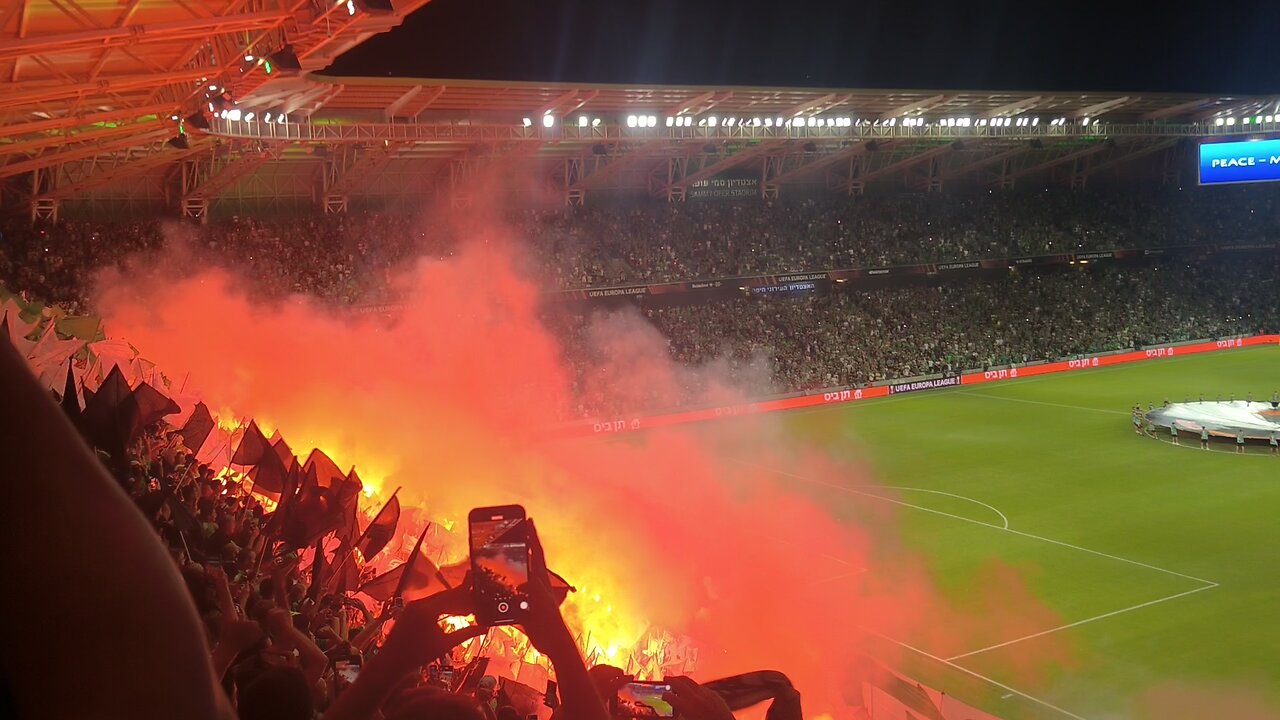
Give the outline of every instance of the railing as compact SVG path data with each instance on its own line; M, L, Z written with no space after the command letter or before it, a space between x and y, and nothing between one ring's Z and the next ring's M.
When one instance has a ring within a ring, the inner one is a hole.
M212 119L210 133L226 137L323 143L343 143L385 141L398 143L545 142L566 142L575 143L669 141L682 142L707 142L785 140L816 140L933 139L940 140L993 139L1025 140L1035 139L1096 141L1111 138L1174 138L1241 137L1263 132L1280 132L1280 121L1246 125L1217 125L1213 123L1104 123L1061 125L959 127L934 124L911 126L864 123L845 127L814 126L771 127L746 123L729 126L630 128L614 124L582 127L572 123L551 127L462 123L353 123L277 121L267 122L257 115L251 120Z

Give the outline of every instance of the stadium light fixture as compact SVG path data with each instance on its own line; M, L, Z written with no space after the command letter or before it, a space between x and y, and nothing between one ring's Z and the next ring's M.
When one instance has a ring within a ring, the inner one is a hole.
M1033 118L1032 117L1031 125L1034 126L1038 126L1040 120L1038 116Z
M1256 115L1254 119L1255 124L1259 124L1262 122L1263 116L1259 115Z
M255 57L254 55L250 54L246 54L244 57L245 62L254 62L256 58Z
M658 123L658 117L654 115L648 115L648 121L649 127L657 127Z
M1082 125L1086 127L1090 124L1090 119L1089 117L1085 117L1082 122Z
M628 128L635 128L637 125L637 116L633 115L628 115L626 118L626 124Z
M774 124L773 118L764 118L764 126L767 128L772 128Z
M709 116L707 119L707 127L717 127L718 118L715 116Z
M227 114L227 119L234 121L240 121L242 114L238 108L234 108L229 110Z
M890 118L888 122L889 127L893 127L895 126L897 122L897 118Z
M353 0L347 0L346 6L349 16L354 16L356 9Z
M588 127L589 123L589 118L585 116L579 116L578 121L578 128L584 128Z
M247 121L252 121L255 115L255 113L251 111L248 111L244 116L244 120Z
M1246 125L1250 124L1251 120L1251 118L1247 117L1243 117L1242 120L1241 124Z
M775 126L780 127L784 126L783 125L783 118L779 117L775 119Z
M1236 121L1234 117L1228 117L1226 120L1226 125L1229 126L1234 126L1234 125Z
M263 118L264 122L269 124L272 122L272 118L273 114L270 112L266 112Z
M555 120L554 116L548 113L543 116L542 120L542 124L544 128L551 128L555 125Z
M812 116L807 119L807 126L811 128L816 126L818 123L818 119Z
M523 127L530 127L532 124L532 120L527 117L522 118L522 123Z
M667 116L665 120L665 126L669 128L673 127L675 124L675 118L671 117L672 116Z
M1274 116L1272 115L1269 115L1265 116L1265 122L1268 123L1272 123L1274 120Z
M288 117L282 112L277 118L277 122L280 124L288 124Z
M591 122L592 127L597 127L601 124L601 119L597 117L592 119L592 124Z

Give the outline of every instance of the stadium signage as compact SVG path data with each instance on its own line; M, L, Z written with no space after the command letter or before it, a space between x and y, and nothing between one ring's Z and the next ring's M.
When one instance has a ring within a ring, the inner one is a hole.
M802 281L826 279L828 275L824 272L822 273L812 273L793 275L780 276L778 279L780 283L788 283Z
M1280 139L1203 143L1199 147L1200 184L1217 184L1263 182L1280 180Z
M1114 257L1116 253L1110 252L1094 252L1074 255L1076 259L1080 260L1109 259Z
M888 268L875 268L866 270L866 274L870 276L879 275L888 275L892 271Z
M945 387L957 386L961 384L961 376L945 376L943 377L889 385L889 390L890 394L895 394L940 388Z
M882 397L895 393L928 389L930 382L934 388L997 381L1065 371L1081 368L1103 366L1174 356L1173 347L1167 346L1102 356L983 371L925 381L826 391L821 393L763 400L719 407L646 416L633 417L628 420L588 421L566 424L551 431L552 436L577 437L649 429L727 417L796 409ZM1177 356L1234 348L1280 344L1280 335L1261 335L1181 345L1177 347Z
M747 177L735 178L717 177L695 182L687 189L687 197L693 199L720 199L759 196L759 177Z
M766 294L805 293L812 291L816 289L816 283L812 282L796 282L786 284L757 286L750 288L751 292L757 294Z
M939 264L937 267L939 271L947 271L967 269L975 269L981 267L981 261L967 261L965 262L959 262Z
M649 286L630 286L632 287L609 288L590 290L587 291L587 298L596 298L645 295L649 293Z

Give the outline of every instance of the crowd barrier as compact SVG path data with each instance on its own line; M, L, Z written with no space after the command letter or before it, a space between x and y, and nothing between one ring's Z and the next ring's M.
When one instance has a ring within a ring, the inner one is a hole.
M993 382L1149 360L1167 358L1246 347L1280 344L1280 335L1268 334L1208 341L1166 344L1137 350L1098 354L1063 360L1028 364L858 388L844 388L809 394L762 400L732 405L650 415L621 417L572 423L561 426L550 433L556 437L578 437L644 430L719 419L845 403L904 393Z

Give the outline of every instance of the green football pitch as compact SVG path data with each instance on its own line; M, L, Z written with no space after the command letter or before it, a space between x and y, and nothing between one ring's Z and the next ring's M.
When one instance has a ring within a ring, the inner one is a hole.
M907 649L904 673L1005 718L1113 718L1141 716L1144 695L1160 685L1223 691L1236 687L1280 708L1280 461L1261 446L1240 457L1226 444L1206 453L1185 433L1181 447L1134 434L1129 413L1132 404L1224 396L1268 398L1280 384L1280 347L1261 347L1195 355L878 399L780 415L789 432L863 458L891 501L821 490L810 478L785 478L836 503L893 502L908 545L922 556L937 586L961 604L984 568L996 561L1015 569L1033 593L1058 616L1050 624L1010 637L996 632L962 652L933 652L926 635L892 639ZM1018 666L1065 643L1072 660L1028 681Z

